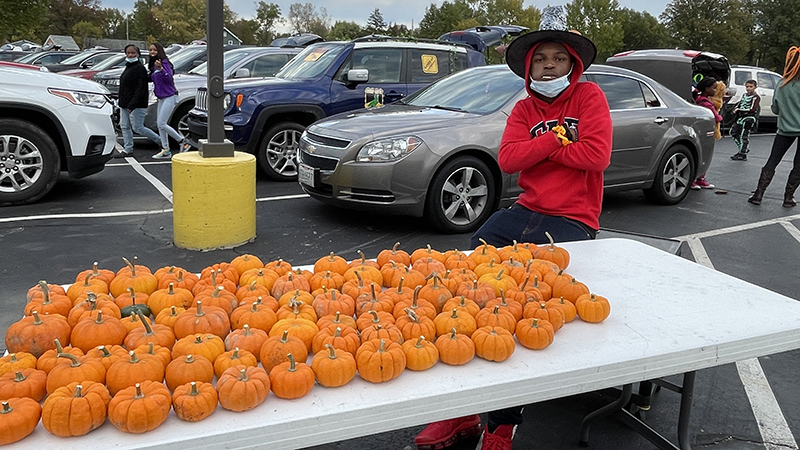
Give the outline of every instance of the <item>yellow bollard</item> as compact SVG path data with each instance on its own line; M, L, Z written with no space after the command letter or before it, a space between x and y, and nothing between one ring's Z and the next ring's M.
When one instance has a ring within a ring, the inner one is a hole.
M172 159L173 216L174 242L177 247L193 250L209 250L235 247L253 241L256 235L256 161L253 155L242 152L235 152L234 157L203 158L195 151L175 155Z

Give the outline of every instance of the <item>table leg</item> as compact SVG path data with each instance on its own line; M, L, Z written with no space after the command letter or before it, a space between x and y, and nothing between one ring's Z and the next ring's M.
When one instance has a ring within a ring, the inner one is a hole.
M631 398L632 390L632 384L628 384L623 386L620 398L616 401L597 410L591 413L584 418L581 424L580 433L580 439L579 444L582 446L588 446L589 434L589 428L594 421L612 415L617 411L624 408Z
M681 391L681 400L678 427L678 437L680 448L684 450L691 450L689 435L689 424L693 398L693 393L696 373L692 371L684 374L683 385Z

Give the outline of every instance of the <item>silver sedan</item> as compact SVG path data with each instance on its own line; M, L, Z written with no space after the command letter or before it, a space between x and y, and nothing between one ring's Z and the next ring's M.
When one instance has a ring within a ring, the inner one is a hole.
M298 156L300 185L311 197L332 205L369 211L425 217L441 232L460 233L475 230L495 209L512 203L520 193L516 176L501 173L496 160L498 149L507 118L515 104L526 96L523 81L502 64L468 69L445 78L399 102L329 117L308 127L302 136ZM714 148L714 118L709 110L690 104L651 79L626 69L593 64L584 74L583 79L597 83L607 95L614 126L614 134L611 164L604 174L606 191L642 189L650 201L662 204L677 204L685 197L695 176L704 172L710 163Z

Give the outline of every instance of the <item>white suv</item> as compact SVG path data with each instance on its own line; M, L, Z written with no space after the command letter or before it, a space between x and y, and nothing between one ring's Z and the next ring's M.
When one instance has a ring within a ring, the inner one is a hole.
M750 66L738 65L733 65L731 68L730 84L726 93L730 95L730 100L723 107L723 116L727 119L732 118L732 111L736 104L741 100L742 96L745 92L745 83L749 80L755 80L757 83L756 93L760 96L760 108L759 121L766 123L777 123L777 117L771 110L771 106L774 93L782 80L781 75L762 68Z
M0 205L8 205L28 203L38 200L54 186L61 171L66 171L72 178L81 178L100 171L111 157L116 143L116 137L111 118L112 107L107 99L108 89L91 81L44 72L4 67L0 67Z

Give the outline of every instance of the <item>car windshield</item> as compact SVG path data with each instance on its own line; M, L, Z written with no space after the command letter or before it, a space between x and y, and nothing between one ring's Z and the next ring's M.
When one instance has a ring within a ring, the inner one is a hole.
M342 51L344 46L341 43L337 44L325 44L315 45L307 48L301 52L296 56L275 75L278 77L292 79L310 79L318 76L330 67L333 62L339 55Z
M60 62L60 64L67 65L80 63L80 62L94 54L92 53L79 53L77 54L72 56Z
M34 60L36 57L40 55L40 53L31 53L33 54L26 55L22 57L15 60L15 62L24 63L29 63L29 62Z
M200 55L204 54L208 48L205 46L197 46L195 47L187 47L178 51L172 56L169 59L173 67L181 66L188 61L193 61Z
M116 67L123 65L125 61L126 56L123 52L123 54L115 55L104 60L94 65L91 69L95 71L100 71Z
M456 73L437 82L425 89L414 93L401 103L412 105L480 114L486 114L495 111L520 94L524 88L524 80L509 70L485 69L476 69Z
M251 51L240 50L238 51L232 51L224 53L223 57L224 59L224 67L223 72L227 72L230 68L249 55ZM198 75L207 76L207 67L208 63L205 62L192 69L189 73Z

